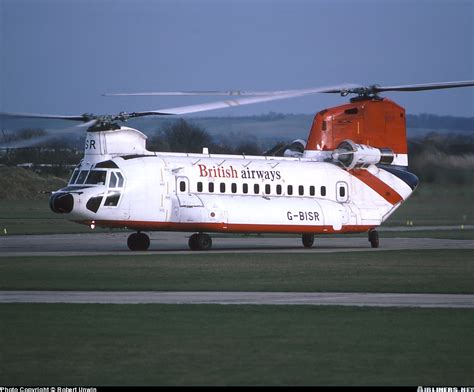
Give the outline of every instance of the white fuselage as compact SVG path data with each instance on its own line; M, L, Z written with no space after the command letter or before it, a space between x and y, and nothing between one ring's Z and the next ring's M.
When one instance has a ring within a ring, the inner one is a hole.
M165 153L148 153L144 155L119 156L107 160L110 164L98 162L78 169L75 181L91 182L90 184L70 183L68 188L74 199L74 208L67 218L81 223L112 227L125 227L137 230L158 230L224 232L328 233L365 231L382 223L414 191L407 183L392 173L373 165L363 169L348 171L336 164L317 161L313 159L268 157ZM90 173L79 172L102 171L93 177L100 181L84 180Z

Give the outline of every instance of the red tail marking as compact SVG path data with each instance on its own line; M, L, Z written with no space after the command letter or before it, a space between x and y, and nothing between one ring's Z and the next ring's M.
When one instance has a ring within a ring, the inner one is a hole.
M391 187L377 177L366 170L360 169L350 170L350 173L370 187L390 203L394 205L403 200L403 197Z

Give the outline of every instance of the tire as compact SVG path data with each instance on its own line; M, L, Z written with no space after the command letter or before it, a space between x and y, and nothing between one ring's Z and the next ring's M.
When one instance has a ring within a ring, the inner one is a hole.
M379 246L379 237L378 233L375 229L371 229L368 233L368 239L370 243L372 248L378 248Z
M188 243L189 247L192 250L197 250L206 251L212 248L212 239L208 234L200 233L196 233L190 236Z
M302 242L304 247L306 248L310 248L313 246L314 242L314 235L312 234L303 234L302 237Z
M211 249L212 245L212 239L209 235L201 233L199 233L197 239L197 245L199 250L207 251L207 250Z
M196 233L190 236L188 243L190 249L193 250L198 250L198 236L200 236Z
M145 251L149 248L150 244L150 241L149 236L143 233L133 233L128 237L127 242L128 248L133 251Z

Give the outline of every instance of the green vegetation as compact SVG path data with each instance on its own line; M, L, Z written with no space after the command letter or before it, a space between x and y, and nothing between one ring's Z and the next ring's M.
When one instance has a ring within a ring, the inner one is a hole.
M206 254L144 254L125 256L57 256L0 258L0 290L95 290L220 291L279 291L312 292L326 291L341 292L402 292L425 293L474 293L472 282L472 272L474 268L474 250L426 250L421 251L347 252L310 254L306 253L280 254L276 253L256 254Z
M464 136L456 135L443 135L432 133L421 139L408 140L409 156L409 169L418 176L422 184L437 184L456 188L460 186L470 185L474 179L474 137L468 134Z
M31 170L19 167L0 167L0 211L4 212L10 210L5 201L10 201L27 200L29 201L36 200L48 201L48 193L66 185L67 180L49 175L41 175Z
M443 184L426 184L422 183L413 194L388 220L385 225L398 226L405 226L408 221L412 221L414 226L459 225L474 224L474 187L470 185L458 186Z
M425 238L442 239L465 240L472 240L474 237L474 229L460 229L440 230L427 230L399 231L388 231L380 230L380 236L383 242L383 238ZM362 236L360 233L358 236ZM365 237L367 235L362 235Z
M145 305L92 305L2 304L0 308L0 343L3 361L0 370L0 380L7 385L410 385L472 385L474 371L472 352L474 310L389 309L293 306Z
M7 235L20 234L42 234L65 233L78 233L91 231L89 227L68 221L61 216L52 212L49 207L47 197L43 196L35 200L0 200L0 236L5 235L5 229ZM101 231L107 231L105 230L95 229Z

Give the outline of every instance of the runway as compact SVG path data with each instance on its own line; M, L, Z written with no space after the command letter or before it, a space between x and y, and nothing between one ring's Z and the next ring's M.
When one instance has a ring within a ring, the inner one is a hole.
M474 295L452 294L411 294L389 293L291 293L281 292L139 292L135 291L123 292L69 291L1 291L0 296L0 303L37 303L100 304L208 304L231 305L330 305L372 307L405 307L428 308L474 308Z
M128 250L126 242L129 232L97 233L83 234L25 235L0 237L0 257L43 256L132 255L137 256L154 254L237 253L318 253L399 250L442 249L474 249L474 240L458 240L423 238L381 238L380 248L373 250L365 237L317 237L313 249L302 248L300 237L240 236L214 235L213 240L213 249L207 252L190 251L187 244L190 233L156 232L150 234L151 244L150 250L145 252L132 252ZM327 305L350 306L437 308L474 308L474 295L465 294L348 293L242 292L151 292L123 291L112 292L84 291L0 291L0 303L58 303L81 304L91 303L108 304L210 304L233 305Z
M190 251L188 247L188 240L190 233L158 232L150 233L151 246L147 252L129 252L126 243L129 232L97 233L83 234L26 235L0 236L0 257L31 256L51 256L124 255L130 254L137 255L144 255L166 253L182 254L201 253L194 251ZM322 253L395 250L450 249L474 249L474 240L459 240L424 238L384 238L381 234L380 245L379 249L372 249L369 243L365 237L316 237L313 248L303 248L299 237L241 236L232 236L214 235L212 249L205 253L266 253L270 252L287 253Z

